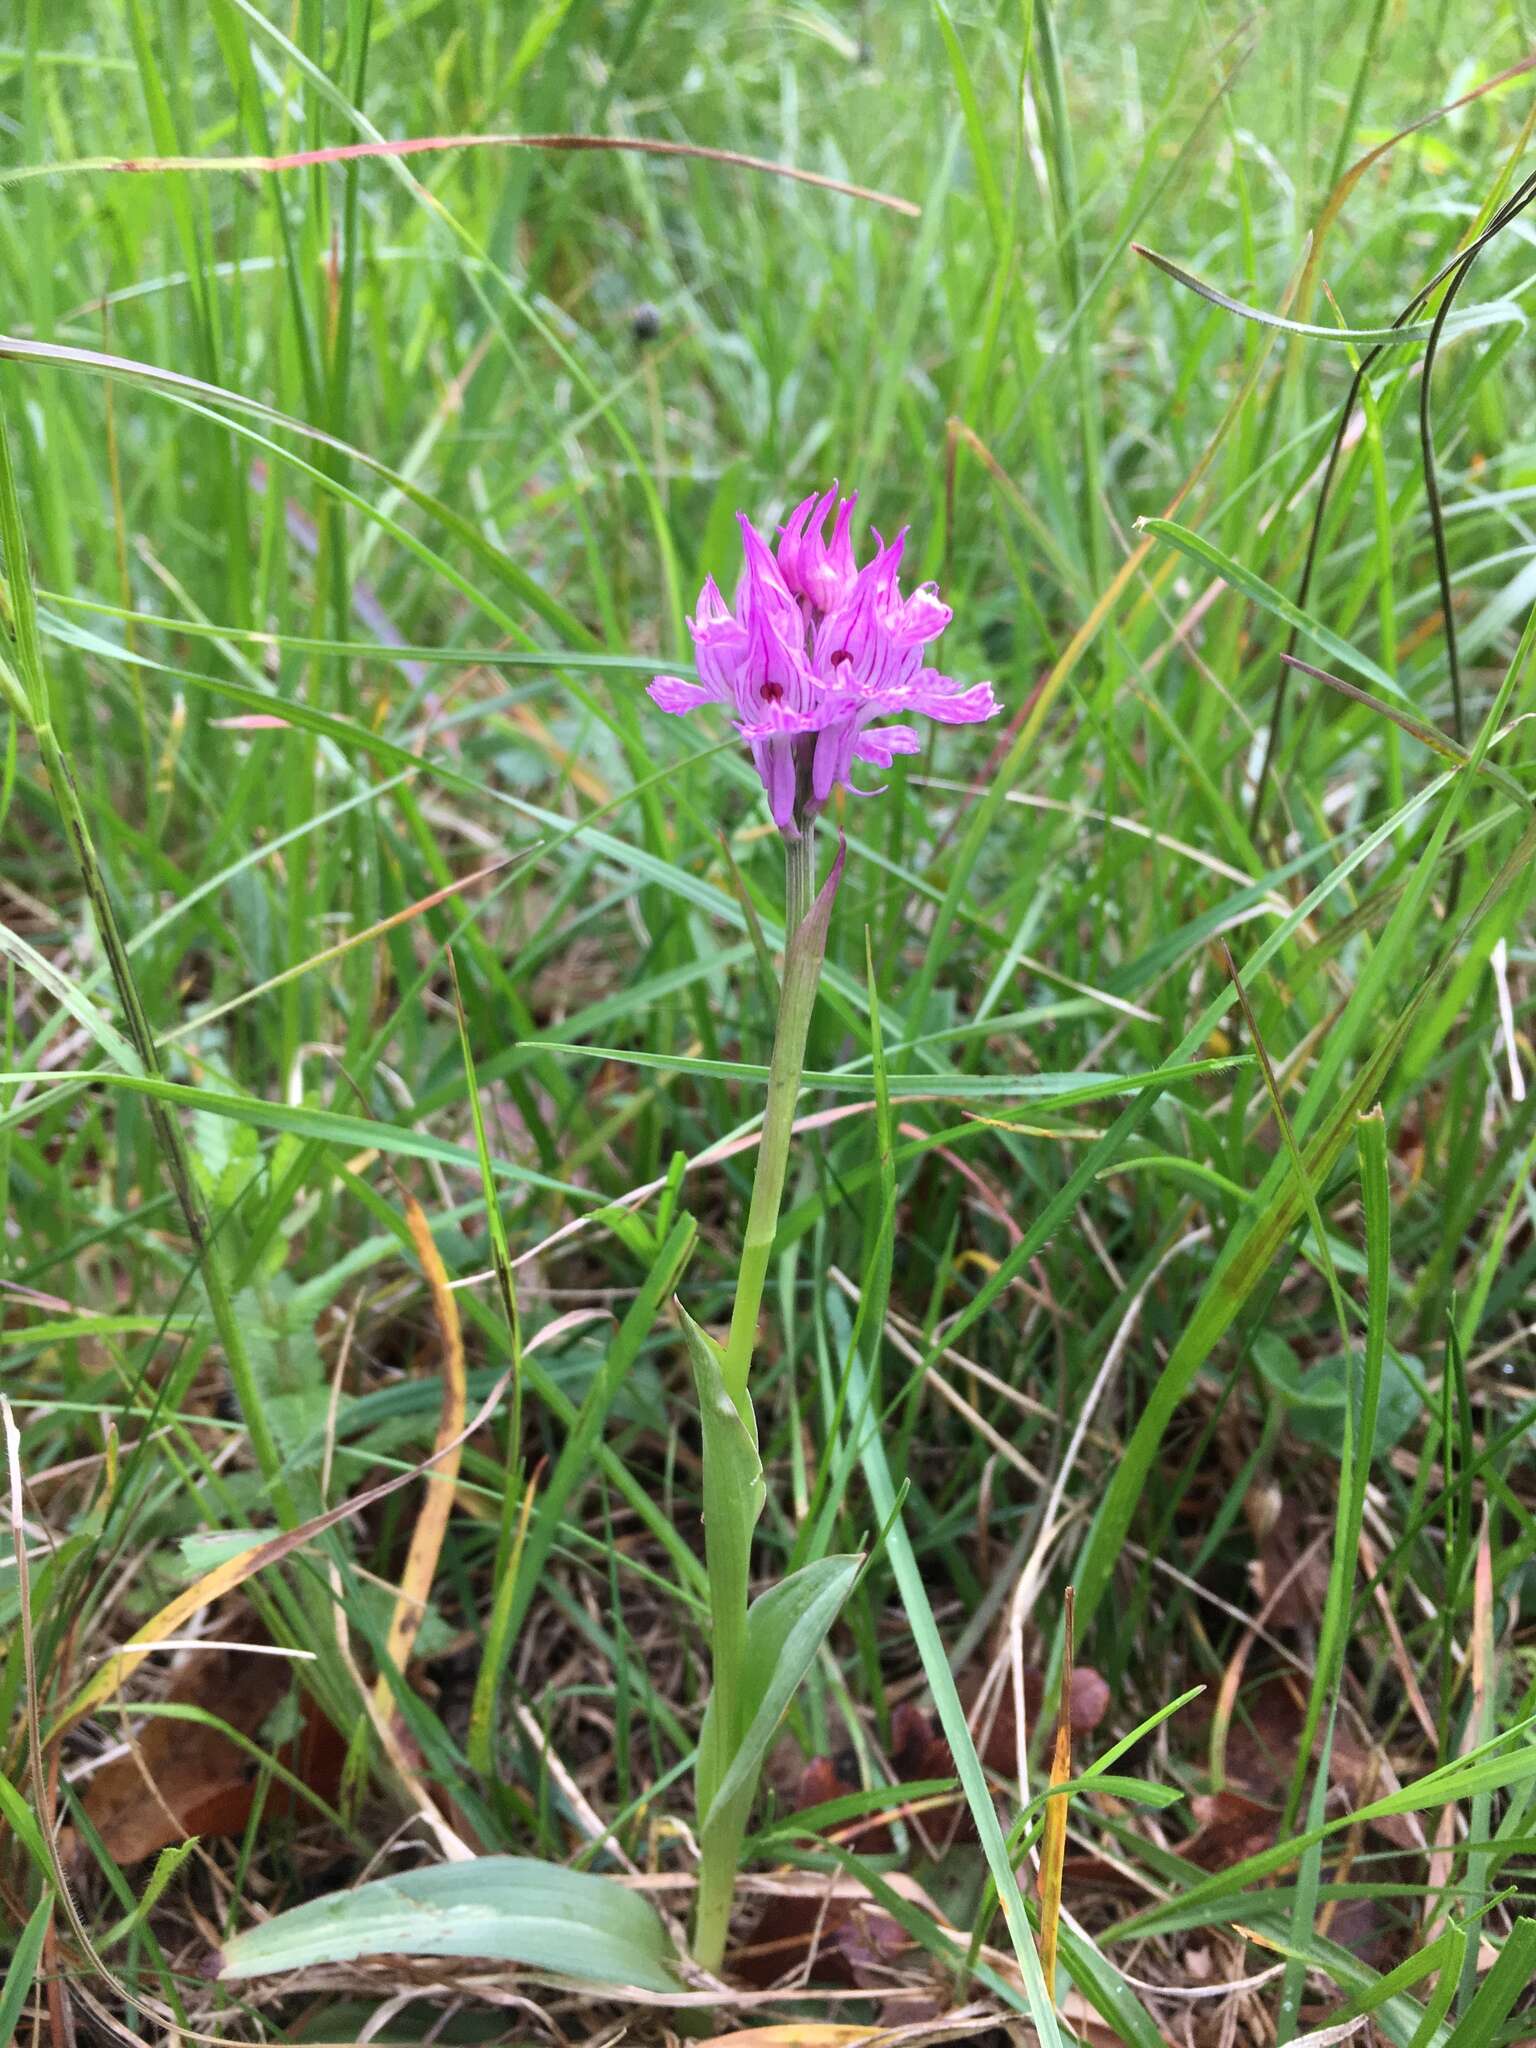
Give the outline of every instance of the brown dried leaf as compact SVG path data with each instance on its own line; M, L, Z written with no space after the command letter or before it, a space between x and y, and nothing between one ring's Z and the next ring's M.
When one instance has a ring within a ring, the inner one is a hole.
M155 1717L134 1737L134 1752L114 1759L89 1778L83 1808L117 1863L130 1866L189 1836L240 1835L250 1820L260 1768L255 1757L221 1729L179 1718ZM178 1672L166 1699L171 1703L196 1707L252 1740L287 1691L292 1674L284 1660L240 1649L209 1649L190 1654ZM310 1707L296 1749L280 1760L324 1799L335 1796L344 1752L339 1735ZM280 1782L270 1786L264 1813L273 1816L292 1812L296 1795Z
M1228 1784L1260 1801L1281 1798L1289 1783L1305 1719L1306 1697L1300 1680L1292 1673L1276 1672L1260 1679L1241 1693L1241 1712L1234 1720L1225 1746L1224 1763ZM1383 1778L1380 1759L1342 1715L1335 1722L1329 1780L1346 1791L1352 1806L1366 1805L1390 1788ZM1380 1835L1395 1846L1411 1851L1423 1846L1417 1817L1388 1815L1371 1824Z
M1278 1810L1229 1789L1215 1793L1193 1795L1189 1803L1198 1824L1195 1833L1178 1846L1178 1853L1208 1872L1227 1868L1269 1848L1275 1840L1279 1817Z

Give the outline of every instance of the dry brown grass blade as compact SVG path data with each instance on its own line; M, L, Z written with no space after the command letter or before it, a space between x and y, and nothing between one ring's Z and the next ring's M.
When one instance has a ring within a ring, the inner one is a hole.
M619 151L645 155L694 159L785 179L869 202L914 219L921 215L921 206L904 198L797 166L732 150L659 138L549 133L468 133L369 141L294 152L283 155L104 157L17 167L0 175L0 185L34 179L93 173L140 175L163 173L269 174L381 158L400 159L465 150L518 149L558 152Z
M1462 1753L1476 1746L1489 1732L1488 1707L1494 1670L1494 1594L1491 1545L1486 1503L1474 1558L1472 1621L1464 1668L1470 1677L1471 1699L1461 1743ZM1435 1833L1434 1850L1428 1861L1423 1940L1427 1942L1436 1938L1449 1922L1460 1826L1458 1806L1453 1801L1445 1806Z
M500 858L475 871L451 881L364 928L346 934L342 939L271 977L193 1015L161 1035L160 1043L170 1044L203 1031L214 1022L312 971L328 966L360 946L372 945L385 935L478 884L502 874L526 858L522 853Z
M466 1441L496 1410L511 1378L510 1371L499 1379L479 1411L451 1442L439 1446L417 1465L293 1529L241 1553L209 1571L157 1613L80 1689L47 1733L49 1741L110 1696L157 1644L178 1631L184 1621L200 1608L220 1598L264 1568L283 1559L321 1533L411 1483Z
M1040 1961L1047 1989L1054 2004L1069 1796L1057 1790L1072 1780L1072 1681L1074 1657L1074 1620L1075 1590L1069 1586L1065 1594L1065 1639L1056 1735L1043 1822L1039 1887L1041 1904L1040 1923Z
M1250 1653L1273 1613L1280 1606L1290 1589L1305 1576L1327 1543L1328 1534L1325 1530L1300 1552L1288 1569L1268 1590L1257 1615L1247 1625L1223 1672L1212 1714L1209 1745L1208 1768L1213 1790L1219 1792L1225 1788L1228 1777L1226 1761L1227 1743Z
M1473 1728L1481 1732L1487 1719L1487 1708L1493 1692L1494 1656L1494 1584L1488 1512L1485 1502L1474 1564L1474 1618L1470 1651L1473 1698ZM1489 1739L1486 1733L1478 1732L1474 1739L1480 1741Z
M425 1214L413 1195L405 1194L406 1221L429 1285L442 1343L442 1401L437 1436L430 1462L437 1468L429 1475L408 1550L406 1563L386 1640L387 1659L402 1675L405 1671L426 1609L452 1507L462 1448L467 1400L465 1356L460 1319L448 1277ZM382 1713L391 1711L391 1691L388 1675L382 1672L374 1685L375 1702Z
M1032 748L1054 702L1128 588L1136 581L1157 544L1156 536L1146 535L1130 550L1052 666L1009 725L986 764L987 778L1010 784ZM1268 350L1261 347L1197 461L1170 498L1162 516L1171 519L1208 474L1232 422L1237 419L1258 381ZM995 479L1005 474L966 422L954 417L949 426L950 434L973 448ZM1174 575L1172 559L1150 571L1141 603ZM1289 313L1299 271L1282 294L1280 312Z
M1424 114L1367 151L1342 173L1318 216L1304 268L1298 300L1299 317L1306 318L1320 271L1323 247L1353 189L1368 172L1406 140L1479 99L1536 68L1536 54L1531 54L1477 85L1455 99Z
M714 2035L699 2044L699 2048L884 2048L890 2037L890 2031L837 2022L791 2021Z
M1386 1586L1380 1579L1380 1558L1368 1534L1362 1529L1359 1547L1361 1569L1366 1583L1374 1588L1373 1596L1389 1641L1393 1666L1420 1727L1432 1746L1438 1745L1438 1730L1421 1687Z

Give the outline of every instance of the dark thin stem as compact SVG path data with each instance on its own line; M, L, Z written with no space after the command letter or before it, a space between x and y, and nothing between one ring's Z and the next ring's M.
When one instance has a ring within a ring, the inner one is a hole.
M1422 465L1435 554L1438 587L1445 628L1448 667L1452 693L1453 730L1458 743L1465 744L1465 723L1457 632L1452 611L1452 590L1432 427L1432 391L1433 373L1445 322L1458 294L1491 233L1507 225L1536 198L1536 174L1532 175L1497 217L1497 227L1475 240L1460 260L1432 323L1421 377L1419 411Z
M1303 609L1307 604L1319 554L1325 516L1347 432L1365 377L1389 344L1379 344L1361 358L1338 415L1310 529L1297 603ZM1536 197L1536 175L1529 176L1466 249L1451 257L1408 301L1390 323L1395 328L1408 324L1445 280L1458 272L1457 286L1480 251ZM1279 745L1291 671L1282 660L1274 689L1264 751L1256 781L1249 819L1249 836L1256 836ZM1444 314L1443 306L1426 350L1425 387ZM1285 655L1294 655L1300 630L1293 626L1287 638Z

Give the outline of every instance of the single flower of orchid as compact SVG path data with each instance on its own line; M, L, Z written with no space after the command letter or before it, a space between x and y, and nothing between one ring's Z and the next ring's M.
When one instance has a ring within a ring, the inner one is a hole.
M663 675L648 690L661 709L681 716L708 702L731 707L764 785L775 822L784 837L794 840L839 784L851 788L855 760L887 768L896 754L915 754L919 738L909 726L874 722L911 711L950 725L984 721L1001 709L989 681L968 686L923 663L923 648L941 634L953 616L931 582L904 596L897 579L907 528L886 545L875 533L876 552L861 569L855 560L850 526L857 494L838 500L835 487L801 501L781 528L776 559L747 517L739 513L746 562L731 611L711 577L688 624L696 648L699 682ZM835 499L836 513L830 543L824 533Z

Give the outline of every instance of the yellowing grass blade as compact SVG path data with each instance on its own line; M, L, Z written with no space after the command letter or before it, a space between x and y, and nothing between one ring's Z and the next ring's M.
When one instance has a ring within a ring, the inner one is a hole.
M1061 1676L1058 1721L1043 1825L1039 1887L1041 1906L1040 1957L1049 1997L1055 2001L1055 1983L1069 1796L1057 1790L1072 1778L1071 1688L1073 1669L1073 1626L1074 1588L1066 1590L1065 1647Z
M387 1637L387 1658L403 1675L425 1612L452 1506L461 1455L467 1400L465 1358L459 1314L446 1272L426 1217L415 1197L406 1196L406 1222L427 1278L442 1342L442 1403L433 1456L436 1464L430 1473L409 1546L406 1563ZM381 1711L388 1712L392 1703L388 1674L381 1673L375 1684L375 1701Z
M512 1376L508 1372L500 1378L480 1409L455 1438L437 1448L418 1465L276 1537L256 1543L211 1569L154 1615L78 1691L48 1731L48 1741L112 1695L134 1669L166 1637L173 1635L193 1612L223 1596L262 1569L289 1556L320 1533L406 1486L455 1450L496 1412Z

